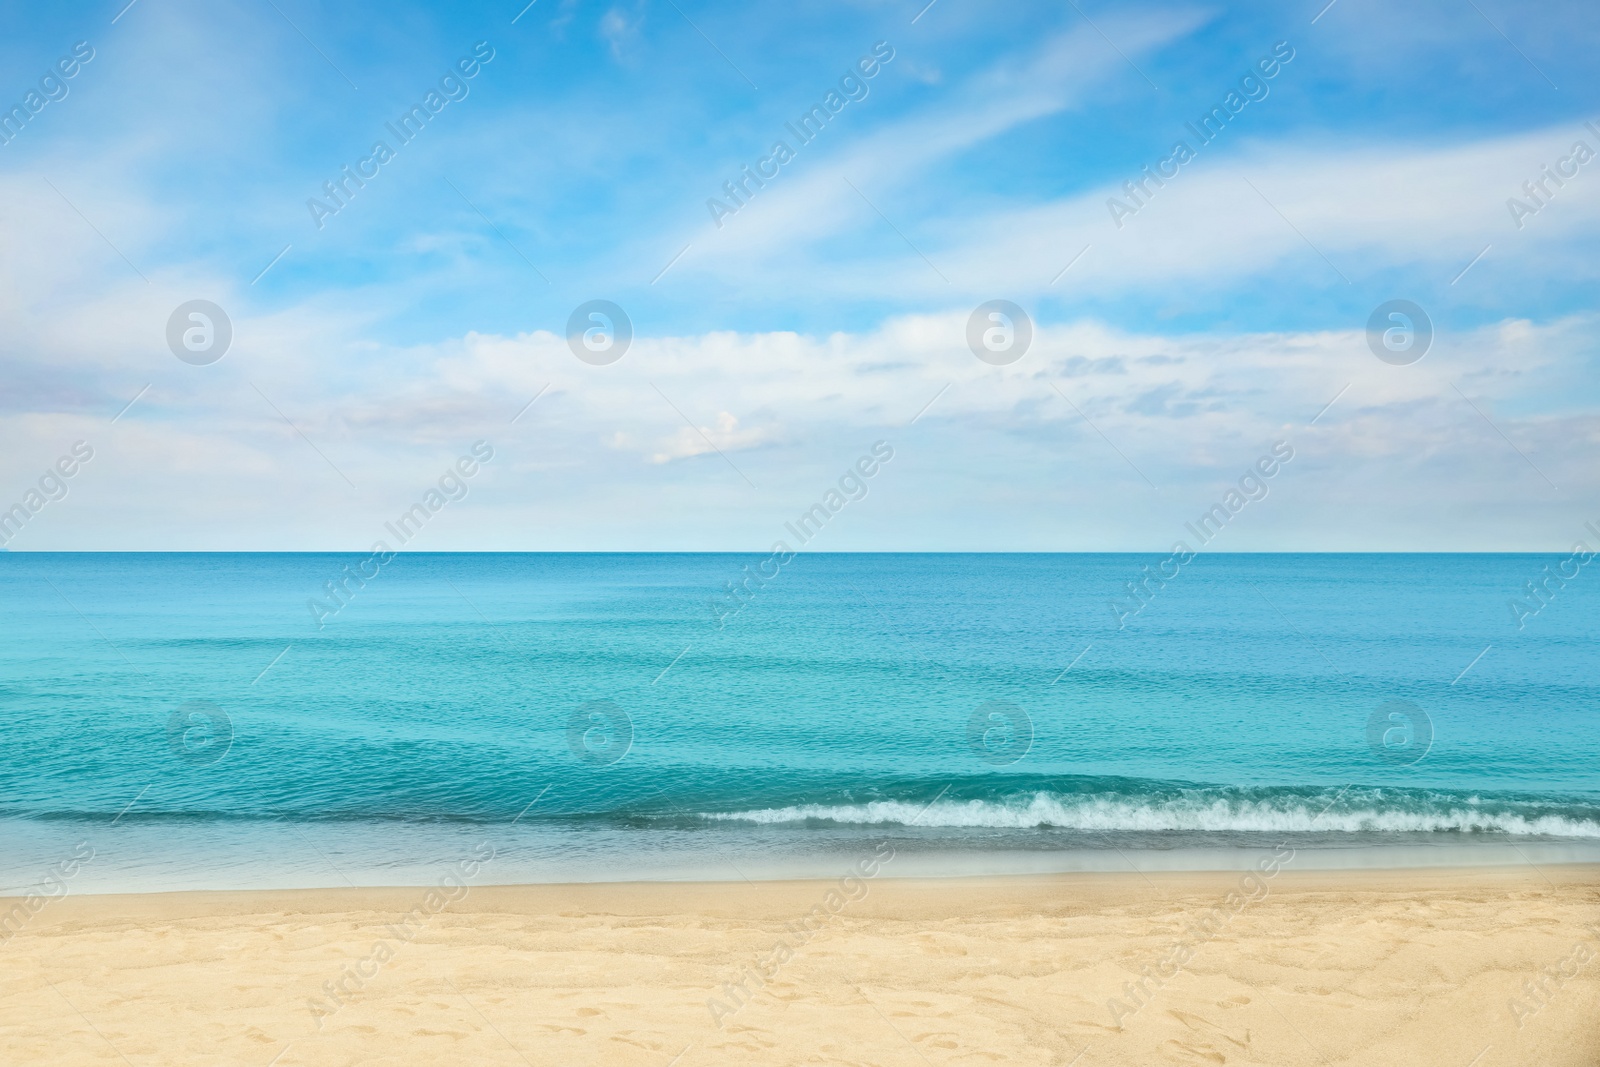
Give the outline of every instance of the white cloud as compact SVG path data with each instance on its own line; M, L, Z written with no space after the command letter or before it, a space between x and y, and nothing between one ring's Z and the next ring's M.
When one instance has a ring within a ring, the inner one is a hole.
M183 121L25 156L0 182L0 508L77 438L94 443L98 457L17 548L359 548L473 439L493 440L500 453L463 503L427 530L431 548L760 548L878 437L898 452L849 521L830 526L826 548L1159 548L1272 440L1293 439L1299 456L1228 548L1562 548L1597 480L1587 459L1600 441L1594 412L1595 318L1513 319L1462 332L1441 321L1433 352L1420 365L1395 369L1374 360L1358 329L1163 334L1042 313L1033 350L1015 367L993 369L965 349L965 315L975 301L1000 295L1047 307L1127 297L1236 308L1243 292L1281 281L1281 301L1395 272L1444 286L1487 243L1492 250L1454 292L1467 302L1510 278L1534 286L1594 278L1600 162L1591 163L1519 231L1504 201L1584 135L1581 125L1446 142L1378 144L1332 134L1267 142L1253 135L1249 111L1118 231L1105 199L1115 184L1039 202L948 203L938 171L977 155L1004 135L1086 104L1124 63L1096 33L1082 26L937 93L913 87L925 104L893 115L882 76L722 232L622 213L638 237L609 243L643 282L685 241L695 242L650 299L705 300L707 293L762 312L850 305L876 309L878 327L839 333L642 331L618 365L579 364L548 324L546 305L498 333L439 327L423 300L475 287L510 256L474 214L464 239L446 214L420 212L394 244L363 245L353 224L314 248L297 245L311 277L333 278L314 298L277 305L247 281L279 248L251 244L245 269L191 229L203 214L147 173L187 132ZM235 344L219 364L195 368L166 352L163 330L172 308L194 296L228 307ZM1199 16L1140 16L1100 23L1136 59L1191 32ZM244 94L241 83L192 101L206 134L249 139L211 96ZM609 256L528 248L538 260L567 256L566 284ZM295 184L283 203L245 196L243 211L282 210L304 229ZM612 160L601 124L569 124ZM571 168L571 156L525 134L519 142ZM1183 130L1151 131L1149 160ZM349 285L346 264L392 280ZM607 24L616 44L638 29L628 18ZM123 113L86 92L65 103ZM488 142L483 127L462 127L461 144ZM276 111L260 97L251 106L257 127ZM523 181L517 165L495 167L499 182ZM1093 247L1062 281L1050 281L1085 246Z
M659 450L650 454L650 462L662 464L712 453L726 454L749 450L775 440L777 436L776 426L769 426L741 429L738 418L729 412L723 411L717 414L714 426L702 426L686 427L669 436L658 441Z
M864 224L879 225L876 211L849 187L854 184L868 196L884 195L935 165L1025 123L1081 105L1107 76L1125 62L1090 27L1080 27L1051 37L1024 59L1006 59L902 119L891 122L874 121L870 113L884 89L870 80L867 98L847 105L810 144L802 145L780 124L771 135L788 143L798 156L719 228L699 226L677 235L678 242L697 241L682 266L715 274L735 275L754 261L768 262L790 258L797 249L815 245ZM1116 19L1105 27L1137 55L1176 40L1205 22L1200 15L1168 13L1160 17ZM899 75L904 58L897 56L876 75L880 83ZM920 68L912 61L910 78L924 80ZM764 155L770 144L756 144L751 152ZM832 85L818 84L816 99Z
M1578 137L1599 148L1597 137L1575 124L1456 144L1390 146L1322 140L1270 143L1250 138L1248 129L1228 130L1118 228L1106 204L1113 195L1131 203L1118 183L1042 204L1017 205L976 213L950 210L927 222L898 211L897 227L919 233L914 252L843 181L854 165L873 178L853 178L884 209L894 188L914 180L891 163L868 165L868 150L823 167L788 188L762 195L678 268L732 281L760 270L775 290L803 283L820 293L887 298L926 296L936 281L922 253L961 295L1073 293L1107 297L1132 291L1153 296L1190 283L1219 294L1246 279L1272 275L1292 260L1305 262L1296 280L1337 284L1398 268L1422 268L1444 286L1487 245L1494 246L1476 269L1480 275L1594 277L1597 264L1581 247L1600 232L1600 160L1589 164L1519 229L1505 203L1546 165L1568 154ZM831 245L826 270L818 261L819 249L846 225L884 234L884 239L840 262ZM918 166L939 149L965 146L929 138L929 148L906 157ZM1152 135L1150 163L1167 155L1171 140ZM1062 282L1050 283L1087 246L1089 250ZM899 160L875 138L870 155Z
M359 332L309 312L235 324L251 349L206 369L178 364L114 427L107 416L49 406L0 423L1 485L24 486L78 436L92 441L99 455L68 501L39 517L17 548L365 548L393 509L431 479L438 463L483 437L499 450L466 505L429 530L430 549L763 548L792 511L831 483L838 467L879 437L893 442L898 457L848 523L830 527L828 548L1159 549L1273 440L1290 439L1299 454L1270 506L1230 533L1230 548L1558 548L1578 504L1600 488L1587 457L1600 439L1600 418L1553 397L1552 383L1582 376L1593 357L1592 318L1505 323L1463 334L1442 333L1423 362L1399 369L1377 361L1357 331L1232 336L1128 334L1093 321L1041 326L1025 360L991 369L965 351L963 314L895 317L869 333L817 337L787 333L638 338L620 363L598 368L574 360L561 337L542 331L512 337L477 334L429 346L372 351ZM354 343L364 350L363 368L391 366L396 373L332 374ZM292 352L308 336L322 337L317 359Z

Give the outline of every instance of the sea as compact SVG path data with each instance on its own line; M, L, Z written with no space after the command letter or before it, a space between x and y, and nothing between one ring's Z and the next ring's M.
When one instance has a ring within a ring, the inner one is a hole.
M433 884L467 857L493 855L473 875L482 884L835 877L876 851L891 876L1246 868L1287 847L1298 869L1600 862L1600 576L1556 555L1203 554L1180 565L1163 554L503 554L10 553L0 555L0 894L69 882L73 893Z

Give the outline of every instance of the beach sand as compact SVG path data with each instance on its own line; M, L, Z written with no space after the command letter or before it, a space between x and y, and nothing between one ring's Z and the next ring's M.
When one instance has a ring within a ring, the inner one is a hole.
M0 948L0 1063L169 1065L520 1064L705 1067L731 1064L1064 1065L1214 1064L1594 1067L1600 1055L1600 870L1589 866L1445 871L1284 872L1239 896L1239 873L1077 875L912 881L880 877L850 886L854 901L829 882L473 887L429 900L425 889L353 889L69 897L46 904ZM1147 965L1156 977L1142 1006L1124 990ZM1542 1006L1524 992L1544 967L1560 978L1545 977ZM789 926L822 905L808 940ZM723 986L743 979L748 999ZM793 956L772 958L781 939ZM765 962L770 978L749 978Z

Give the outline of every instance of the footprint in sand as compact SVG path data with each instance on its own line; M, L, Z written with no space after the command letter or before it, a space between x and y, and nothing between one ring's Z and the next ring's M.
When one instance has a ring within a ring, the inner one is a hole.
M1185 1054L1219 1064L1226 1063L1226 1056L1211 1048L1192 1045L1176 1041L1169 1041L1164 1043L1163 1048L1180 1050Z

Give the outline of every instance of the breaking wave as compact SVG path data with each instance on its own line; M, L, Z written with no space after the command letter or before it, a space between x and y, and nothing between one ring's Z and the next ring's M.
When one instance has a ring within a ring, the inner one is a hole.
M1043 791L995 799L937 800L931 803L895 800L832 804L809 804L722 813L702 813L702 819L773 825L806 824L1019 829L1040 828L1100 832L1164 831L1306 833L1443 832L1600 839L1600 809L1584 806L1371 790L1342 794L1251 796L1241 791L1210 789L1173 797L1143 798L1109 795L1063 795Z

